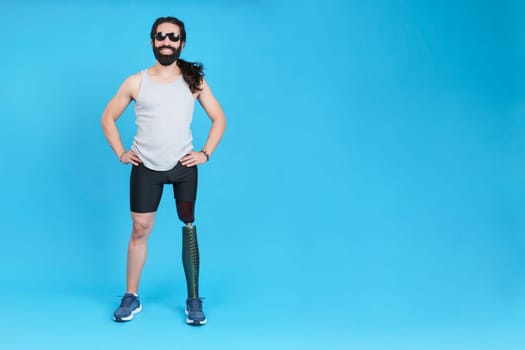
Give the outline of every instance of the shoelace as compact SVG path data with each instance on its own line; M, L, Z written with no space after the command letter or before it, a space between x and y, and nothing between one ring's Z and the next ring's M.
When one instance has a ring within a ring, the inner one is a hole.
M202 303L204 298L193 298L188 300L188 308L190 312L202 312Z
M135 297L134 295L125 295L123 298L120 306L128 308L131 304L133 301Z

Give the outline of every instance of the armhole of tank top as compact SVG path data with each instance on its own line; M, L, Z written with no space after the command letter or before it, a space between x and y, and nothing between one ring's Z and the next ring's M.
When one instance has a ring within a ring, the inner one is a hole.
M201 91L197 91L196 93L191 92L191 89L190 92L193 98L194 102L198 101L200 102L199 98L200 94Z
M194 99L194 101L199 101L200 103L199 97L202 90L201 90L196 93L192 93L192 95ZM204 77L203 80L201 83L201 84L204 83Z
M135 102L139 99L143 82L144 78L144 76L146 73L146 71L144 70L140 72L140 79L137 94L135 101Z

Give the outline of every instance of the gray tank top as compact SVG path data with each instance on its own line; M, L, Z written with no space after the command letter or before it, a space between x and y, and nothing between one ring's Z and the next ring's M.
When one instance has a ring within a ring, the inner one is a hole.
M193 149L190 126L193 115L195 100L188 85L181 75L176 81L169 83L159 83L152 80L147 71L143 70L141 74L141 83L138 95L135 102L135 108L137 132L133 142L132 149L138 156L146 167L158 171L163 171L172 169L182 157Z

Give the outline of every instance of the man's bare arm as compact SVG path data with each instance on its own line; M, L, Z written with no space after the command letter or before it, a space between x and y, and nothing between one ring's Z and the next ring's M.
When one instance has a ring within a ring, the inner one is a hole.
M210 155L212 154L220 141L224 133L226 125L226 119L222 108L205 80L203 80L202 89L198 97L200 103L206 112L212 123L207 140L203 148Z
M202 90L198 93L198 100L206 112L212 123L206 143L202 149L206 152L206 156L201 152L192 152L181 159L182 166L191 166L201 164L207 161L216 148L222 137L223 136L226 124L226 119L222 108L217 100L214 96L205 80L204 79L201 86Z
M107 140L117 157L124 163L131 163L135 165L141 161L133 154L127 154L126 150L121 140L120 134L116 125L116 121L118 120L132 100L136 97L140 83L140 74L135 74L125 80L114 97L110 100L103 113L101 120L103 131Z

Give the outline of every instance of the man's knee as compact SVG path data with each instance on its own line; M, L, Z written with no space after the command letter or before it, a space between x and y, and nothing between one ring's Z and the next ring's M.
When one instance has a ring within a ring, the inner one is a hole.
M143 238L149 234L153 226L153 220L150 218L137 216L133 216L133 223L132 238L135 239L139 239Z

